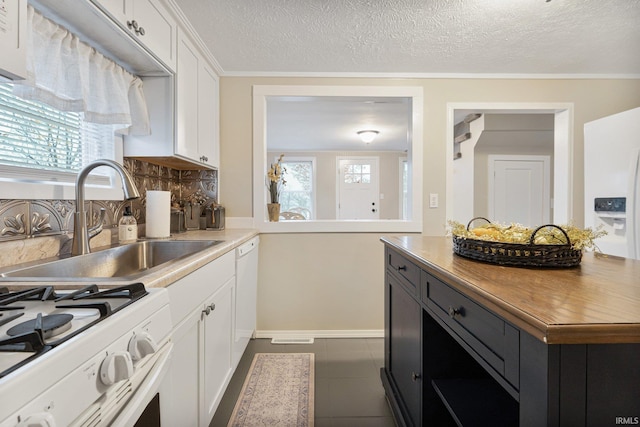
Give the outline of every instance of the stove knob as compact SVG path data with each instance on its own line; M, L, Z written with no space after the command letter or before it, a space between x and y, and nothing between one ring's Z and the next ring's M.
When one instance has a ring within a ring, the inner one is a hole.
M146 356L154 353L157 351L158 347L154 339L146 332L139 332L132 337L129 342L128 347L128 351L131 355L133 361L137 361L142 359Z
M111 385L122 380L130 378L133 374L133 366L130 354L126 351L118 351L110 354L105 358L100 367L100 380L105 385Z
M39 413L28 416L25 420L21 421L16 427L55 427L56 425L54 418L52 414L47 412L42 412L44 413Z

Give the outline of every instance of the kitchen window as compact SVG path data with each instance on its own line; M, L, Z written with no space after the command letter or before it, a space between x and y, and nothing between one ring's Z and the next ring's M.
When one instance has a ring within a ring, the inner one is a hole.
M12 94L12 84L0 84L0 161L1 165L64 172L76 172L89 162L98 158L114 158L113 132L113 126L85 122L81 113L60 111L41 103L24 100Z
M13 199L73 199L75 195L75 176L81 168L95 159L104 158L122 162L122 137L115 134L150 135L148 111L144 97L142 80L99 52L63 26L43 15L30 5L27 9L26 63L27 67L26 79L10 84L0 83L0 198ZM109 168L96 168L87 184L87 198L108 200L121 198L120 180L115 179L114 171Z
M102 125L83 121L83 113L61 111L40 102L24 100L12 94L12 84L2 83L0 87L0 146L1 198L27 199L32 198L68 198L59 196L51 189L55 186L73 186L77 172L85 165L96 159L105 158L122 162L122 156L116 156L116 138L114 134L115 125ZM109 169L99 168L90 176L90 186L106 188L111 187L113 175Z

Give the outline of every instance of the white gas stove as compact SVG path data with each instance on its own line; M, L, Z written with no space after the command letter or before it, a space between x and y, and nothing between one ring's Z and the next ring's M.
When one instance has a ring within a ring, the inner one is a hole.
M94 285L75 291L58 291L48 285L21 291L10 292L6 289L0 289L0 403L0 427L13 426L80 426L133 425L153 396L167 368L172 346L170 338L171 322L166 289L146 289L140 282L112 289L100 290Z

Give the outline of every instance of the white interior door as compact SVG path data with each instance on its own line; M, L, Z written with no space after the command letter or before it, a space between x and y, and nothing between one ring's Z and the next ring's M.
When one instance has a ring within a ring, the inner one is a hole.
M337 218L342 220L349 219L361 219L372 220L379 219L379 161L377 157L338 157L338 169L337 210L336 214Z
M489 156L489 219L501 223L517 223L530 227L548 224L550 220L550 156L495 156Z

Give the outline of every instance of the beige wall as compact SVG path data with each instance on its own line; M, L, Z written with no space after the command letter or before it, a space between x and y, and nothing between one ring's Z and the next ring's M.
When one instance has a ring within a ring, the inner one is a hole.
M446 106L448 102L528 102L532 103L557 102L574 104L573 140L574 144L573 185L573 218L579 226L583 221L583 126L585 122L640 106L640 79L612 80L426 79L277 78L223 77L221 81L221 151L220 196L229 217L250 217L252 213L252 85L397 85L422 86L424 90L424 207L428 206L428 193L438 193L440 197L439 209L424 208L423 233L429 235L443 235L445 223L445 157L451 154L450 145L446 140ZM383 292L382 245L375 234L310 234L275 234L262 236L259 285L258 330L344 330L381 329L383 325Z

